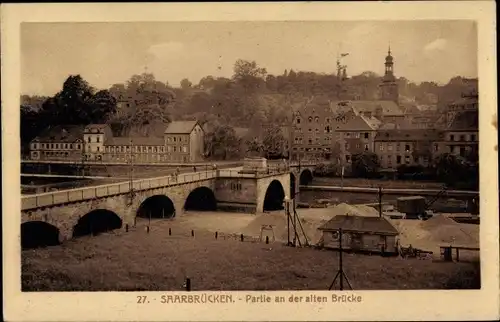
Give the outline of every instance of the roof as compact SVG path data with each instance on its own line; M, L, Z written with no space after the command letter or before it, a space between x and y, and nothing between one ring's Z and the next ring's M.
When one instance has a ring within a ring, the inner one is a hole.
M477 131L479 126L478 125L479 120L478 111L461 111L456 114L453 120L450 125L447 129L449 131Z
M83 125L58 125L51 128L45 130L33 140L44 142L72 143L78 140L83 140L83 134L85 126Z
M193 129L198 123L197 121L172 121L172 122L168 124L166 130L163 132L166 134L187 134L191 133Z
M85 132L91 131L93 130L97 130L101 132L106 131L110 128L108 124L90 124L86 126L85 127Z
M380 123L376 118L363 116L361 115L356 115L345 123L340 123L338 127L337 126L337 131L373 131L377 129Z
M386 234L395 235L399 234L398 230L384 217L366 217L362 216L342 215L337 215L317 229L329 231L341 229L345 231L354 232L365 232Z
M472 96L465 96L458 99L454 101L450 104L448 105L465 105L474 104L478 104L478 98L471 95Z
M400 116L404 115L403 110L393 101L382 100L372 101L367 101L355 100L353 101L349 101L349 103L352 107L357 113L363 113L370 112L375 114L378 108L382 109L381 111L384 116Z
M375 137L374 141L424 141L434 141L439 139L439 131L430 129L383 129L378 131Z
M412 127L409 121L405 119L398 119L394 121L385 122L380 125L378 129L379 130L385 130L404 129L409 129Z
M127 146L131 145L136 146L164 146L164 139L161 137L111 137L106 140L105 145L123 146ZM132 143L131 141L132 138Z

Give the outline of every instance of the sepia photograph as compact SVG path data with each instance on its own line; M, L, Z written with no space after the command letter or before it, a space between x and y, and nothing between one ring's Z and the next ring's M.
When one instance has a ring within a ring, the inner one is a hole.
M486 197L499 188L496 182L486 182L487 176L497 174L497 157L483 149L496 123L496 95L482 77L484 49L481 57L480 21L472 19L408 19L342 19L338 13L329 19L226 19L142 20L22 21L18 27L19 92L9 92L19 105L9 104L9 109L19 109L18 119L2 117L3 140L16 155L17 170L2 169L16 177L20 200L11 197L18 234L8 241L16 244L19 286L21 294L91 294L118 292L132 293L133 305L191 303L248 304L283 303L350 303L363 302L362 291L484 290L491 270L483 248L498 247L484 238L485 221L491 225L492 209L498 211L497 199ZM20 130L6 139L5 122ZM267 291L305 292L277 296ZM498 238L498 220L494 226Z
M368 22L339 22L45 23L26 23L21 26L21 92L22 291L87 291L194 290L301 290L339 287L361 289L480 289L478 110L477 29L474 21L414 21Z

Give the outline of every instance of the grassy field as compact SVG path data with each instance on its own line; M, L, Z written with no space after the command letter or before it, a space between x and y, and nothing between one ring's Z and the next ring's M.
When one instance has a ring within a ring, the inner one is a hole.
M369 179L357 178L344 178L343 183L344 186L359 187L375 187L382 186L382 188L414 188L441 189L443 186L443 184L439 182L424 181L394 180ZM309 185L317 185L315 186L325 185L340 186L342 182L341 178L337 177L314 177L313 182Z
M129 232L111 233L68 241L64 245L22 252L22 291L92 291L181 290L186 275L192 279L192 290L327 290L338 269L337 252L307 248L291 248L278 243L269 244L219 239L215 240L213 233L197 231L192 238L190 230L175 230L168 236L168 225L154 226L148 235L143 227ZM344 269L355 290L480 288L478 263L448 263L423 260L345 254Z

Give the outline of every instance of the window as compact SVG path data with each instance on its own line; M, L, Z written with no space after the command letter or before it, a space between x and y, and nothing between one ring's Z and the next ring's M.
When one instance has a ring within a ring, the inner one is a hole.
M297 124L300 124L301 123L301 119L299 118L297 118L296 121Z
M156 152L156 147L153 147L153 152L156 153L157 151Z
M69 148L72 149L73 149L73 144L69 144Z
M400 164L401 162L401 157L399 154L397 157L397 164Z
M388 143L388 151L392 151L392 143Z
M350 162L350 155L347 155L345 156L346 162Z
M100 142L100 138L98 135L96 138L96 142L99 143Z
M315 118L315 122L318 123L319 121L319 117L316 116Z
M81 145L79 144L77 144L77 149L81 149Z
M187 151L187 146L183 146L183 152L186 153Z
M173 142L176 142L176 137L173 137Z
M346 143L345 145L345 149L348 150L349 148L349 143Z
M357 150L358 149L360 148L360 144L358 142L356 145Z
M360 138L360 133L355 133L355 138Z
M384 147L383 143L380 143L379 149L380 151L384 151Z
M312 139L309 139L308 142L310 144L312 144Z
M326 122L329 123L330 123L330 118L326 118Z
M405 147L405 151L408 152L410 151L410 145L406 144Z
M476 135L472 134L471 137L471 141L476 141Z
M330 133L330 126L326 126L325 131L327 132L325 133Z
M460 141L465 141L465 135L460 135Z
M418 163L419 159L419 157L418 156L414 156L414 162L417 163Z
M37 149L37 144L35 144L37 143L33 144L33 149Z
M307 130L310 132L312 132L312 129L310 128Z
M100 151L100 147L98 146L97 148L97 152L99 152Z
M367 151L368 151L368 144L365 144L364 146L364 150Z
M369 138L369 133L367 132L365 133L364 134L364 138L367 139Z
M439 149L439 148L438 144L434 144L434 150L436 153Z
M171 152L171 146L167 146L167 152Z
M396 151L398 151L399 153L400 149L400 144L398 143L396 143Z
M450 136L450 141L454 141L454 136L452 133Z
M43 142L41 145L42 150L43 149L45 148L45 144Z
M167 137L167 142L171 142L171 138L169 137Z
M173 152L176 152L176 146L173 146Z
M56 149L59 149L59 144L56 143L55 146Z
M88 143L91 143L91 137L88 137Z
M346 137L350 137L350 133L348 132L346 133L345 134Z

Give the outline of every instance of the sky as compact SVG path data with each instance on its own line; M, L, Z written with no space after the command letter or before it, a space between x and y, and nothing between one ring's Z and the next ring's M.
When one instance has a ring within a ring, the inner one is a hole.
M385 57L390 44L394 60L394 72L397 77L404 77L414 82L433 81L442 84L454 76L477 77L477 27L473 21L415 21L387 21L383 22L355 21L321 22L317 21L301 22L145 22L107 23L22 23L21 28L21 88L22 94L51 96L60 90L65 79L70 75L79 74L93 86L100 89L107 88L116 83L123 83L133 75L146 71L154 74L156 79L177 86L184 77L196 84L203 76L231 77L236 59L252 60L272 74L281 74L286 70L334 73L338 53L350 53L343 61L350 76L369 70L383 75Z

